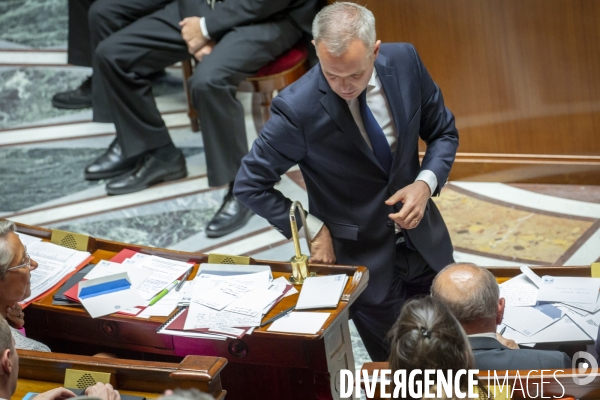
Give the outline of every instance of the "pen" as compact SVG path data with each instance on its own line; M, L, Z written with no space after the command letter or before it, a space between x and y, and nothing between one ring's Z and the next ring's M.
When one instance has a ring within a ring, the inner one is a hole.
M160 292L153 298L151 300L149 304L149 306L151 306L158 302L161 299L167 294L180 283L179 280L176 280L167 287Z
M191 273L193 269L193 266L189 268L180 280L179 284L175 287L176 292L180 291L180 290L183 286L185 282Z
M505 332L506 328L506 326L504 326L499 333L501 335Z
M285 310L273 317L264 322L261 323L260 327L263 327L271 323L288 314L294 310L295 308L295 306L293 306Z

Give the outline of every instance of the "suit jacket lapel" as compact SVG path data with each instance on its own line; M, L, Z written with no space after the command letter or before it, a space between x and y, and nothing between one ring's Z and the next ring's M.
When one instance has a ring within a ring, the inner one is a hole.
M387 65L387 58L380 53L375 62L375 67L389 106L396 129L397 137L396 150L394 154L394 160L392 166L392 175L397 169L396 167L399 162L398 160L402 157L402 153L405 149L404 144L407 126L407 119L398 79L396 73L395 68Z
M321 71L319 75L319 89L326 94L320 100L322 105L330 116L347 136L361 151L369 160L378 166L382 173L387 177L387 174L380 165L373 152L369 147L361 134L359 129L354 120L346 101L340 97L331 89L324 76Z

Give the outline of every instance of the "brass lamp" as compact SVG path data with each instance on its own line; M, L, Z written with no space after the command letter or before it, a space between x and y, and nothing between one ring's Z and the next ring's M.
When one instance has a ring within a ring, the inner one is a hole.
M292 234L295 250L295 256L291 257L292 274L290 278L291 283L299 285L303 283L306 277L316 275L313 273L309 275L308 268L308 256L301 253L300 243L295 212L298 207L300 210L300 215L303 226L305 230L305 237L310 254L311 244L309 239L310 235L306 221L304 209L299 201L294 201L291 206L289 215Z

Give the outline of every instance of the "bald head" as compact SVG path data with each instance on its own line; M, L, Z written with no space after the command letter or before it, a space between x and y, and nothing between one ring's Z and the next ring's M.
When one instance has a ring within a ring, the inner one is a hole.
M493 274L486 269L469 263L459 263L449 265L440 272L434 280L431 289L432 295L442 301L452 312L461 324L473 322L480 320L495 319L498 313L499 287Z

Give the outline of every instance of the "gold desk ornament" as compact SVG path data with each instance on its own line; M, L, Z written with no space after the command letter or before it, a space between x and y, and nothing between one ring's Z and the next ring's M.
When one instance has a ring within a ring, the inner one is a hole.
M289 281L293 284L301 285L307 276L316 276L316 273L308 273L308 256L301 253L300 243L295 212L298 207L300 210L300 216L304 229L305 237L310 255L311 248L311 244L309 239L310 235L306 221L304 209L299 201L294 201L291 206L289 215L292 234L295 250L295 256L291 257L292 274Z

